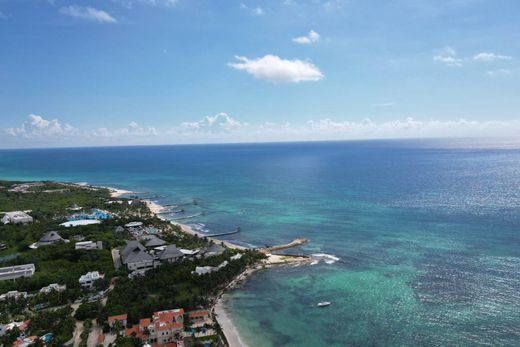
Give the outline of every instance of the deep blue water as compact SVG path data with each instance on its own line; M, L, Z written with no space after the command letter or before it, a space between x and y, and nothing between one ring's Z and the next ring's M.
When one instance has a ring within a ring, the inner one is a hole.
M520 150L514 146L483 144L475 140L455 141L409 141L377 141L103 148L18 150L0 151L0 177L15 179L52 179L115 186L156 196L160 203L186 203L187 215L205 214L184 222L203 224L202 228L215 232L232 230L238 224L243 231L230 239L257 245L284 242L298 236L308 237L312 242L292 252L331 254L340 258L337 263L267 270L257 274L241 288L230 294L229 309L243 338L250 346L433 346L520 345ZM333 301L326 310L310 307L322 300ZM188 205L195 197L200 205Z

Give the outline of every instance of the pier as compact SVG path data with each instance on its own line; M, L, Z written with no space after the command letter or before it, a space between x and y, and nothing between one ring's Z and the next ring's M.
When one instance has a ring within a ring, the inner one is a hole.
M269 246L258 248L256 249L259 251L265 253L271 253L275 251L286 249L294 247L299 246L308 242L308 240L304 238L297 238L288 243L279 245Z
M240 232L242 228L238 227L234 230L229 232L225 232L213 234L204 235L207 237L213 237L229 235L235 234Z

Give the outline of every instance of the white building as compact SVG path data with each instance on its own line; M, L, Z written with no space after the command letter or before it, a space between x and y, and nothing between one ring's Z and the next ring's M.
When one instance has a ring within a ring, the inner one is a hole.
M52 283L45 287L42 287L39 292L43 294L48 294L54 291L58 292L62 292L66 290L66 285L60 285L56 283Z
M97 270L92 272L88 272L87 274L83 275L79 278L79 282L81 286L89 288L92 288L95 281L99 280L104 278L104 274L100 274Z
M84 241L80 242L76 242L75 245L75 249L78 250L92 250L101 249L103 248L102 243L102 241L95 242L91 241Z
M228 265L228 261L223 261L219 266L215 267L210 266L196 267L194 272L192 273L196 273L198 275L202 275L217 271L224 267Z
M18 265L7 267L0 268L0 280L9 280L18 278L23 277L31 277L35 272L35 264L25 264L23 265Z
M24 212L20 211L15 211L11 212L7 212L1 220L3 224L9 224L7 223L17 224L22 223L24 224L33 222L33 218L31 216Z
M27 296L27 292L21 292L14 290L16 291L10 291L4 294L1 294L0 297L0 301L4 301L10 299L18 300L22 298L26 298Z

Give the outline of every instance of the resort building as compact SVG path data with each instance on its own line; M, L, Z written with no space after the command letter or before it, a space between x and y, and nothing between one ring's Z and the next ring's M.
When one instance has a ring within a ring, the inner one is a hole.
M0 301L3 301L11 299L17 301L22 298L26 298L27 296L27 292L21 292L14 290L16 291L10 291L4 294L1 294L0 297Z
M127 324L127 314L121 314L119 315L109 316L107 320L109 327L112 329L116 328L116 324L118 324L117 322L119 322L119 326L121 328L125 328Z
M148 236L145 243L146 248L153 248L162 246L166 245L166 241L163 240L156 236L152 235L150 236Z
M0 280L9 280L18 278L23 277L31 277L35 272L35 264L25 264L23 265L18 265L7 267L0 268Z
M143 226L143 223L141 222L130 222L124 225L127 228L134 228Z
M173 310L160 311L154 313L151 319L149 318L141 319L138 325L135 325L130 328L125 330L124 337L134 335L142 339L143 342L159 346L177 341L183 331L184 323L184 309L175 309Z
M197 310L193 311L187 312L187 316L191 327L197 327L202 326L205 324L213 324L213 322L211 318L210 317L210 312L207 310Z
M103 249L102 241L96 241L98 242L90 241L83 241L81 242L76 242L75 245L75 249L78 250L90 250Z
M173 263L180 259L184 256L184 253L179 250L175 245L168 245L161 251L157 254L157 259L158 257L159 261L164 262Z
M22 223L24 224L33 222L33 218L31 216L24 212L20 211L15 211L11 212L6 212L1 220L3 224L18 224Z
M88 288L92 288L94 284L94 282L100 279L104 279L104 274L100 274L97 270L92 272L88 272L87 274L83 275L79 278L79 282L81 286Z
M121 260L122 264L127 267L129 271L136 271L140 273L143 273L148 270L154 268L155 264L154 257L147 253L145 247L141 243L131 240L133 241L127 241L127 243L120 251Z
M56 231L47 231L38 242L31 244L33 245L28 246L33 249L37 249L38 247L50 245L55 243L63 241L64 242L69 242L68 240L64 240Z
M83 226L88 225L101 224L101 222L100 220L92 219L87 219L83 220L78 220L68 221L60 224L60 226L68 227Z
M204 258L221 255L222 254L224 253L226 249L222 246L218 244L212 244L212 245L208 247L201 251L202 254Z
M52 283L45 287L42 287L39 292L42 294L49 294L54 291L58 292L62 292L66 290L66 285L60 285L56 283Z
M16 327L19 331L23 333L28 326L30 322L30 320L26 320L24 321L15 321L5 324L0 323L0 336L4 335L9 331Z
M198 275L203 275L211 273L219 270L224 267L228 265L228 261L225 261L220 264L220 265L216 267L208 266L198 267L198 265L192 273L194 273Z

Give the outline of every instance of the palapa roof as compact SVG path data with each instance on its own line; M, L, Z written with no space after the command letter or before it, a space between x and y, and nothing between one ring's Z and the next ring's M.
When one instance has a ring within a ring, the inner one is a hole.
M125 264L138 262L149 261L153 260L152 256L146 252L146 248L140 243L132 240L133 241L128 241L124 248L120 251L122 263Z
M51 243L59 241L63 241L63 238L55 231L48 231L40 238L39 243Z
M204 249L203 253L206 254L220 254L224 252L225 250L225 248L219 244L217 244L215 243L205 249Z
M165 249L158 254L159 259L161 260L165 260L175 258L179 258L184 256L184 253L179 250L175 245L168 245Z
M147 247L155 247L162 246L166 244L166 241L163 240L155 236L150 236L146 242L145 245Z

